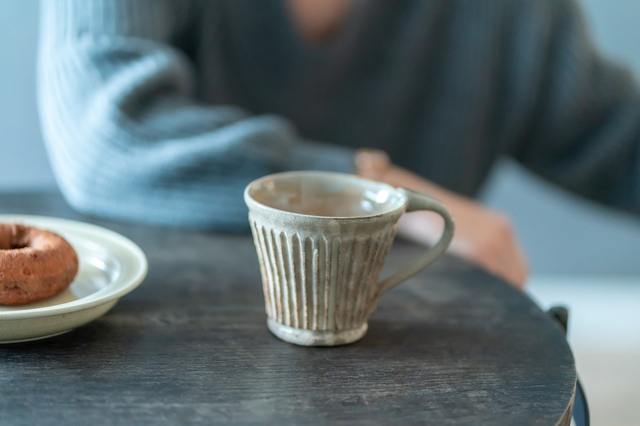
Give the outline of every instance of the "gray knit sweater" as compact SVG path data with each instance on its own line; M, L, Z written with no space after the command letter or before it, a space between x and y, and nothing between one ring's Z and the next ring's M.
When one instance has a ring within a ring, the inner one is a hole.
M66 199L79 211L114 218L230 230L245 228L247 220L241 192L249 181L267 173L296 169L351 170L353 147L378 147L390 153L393 161L461 194L474 195L498 156L509 155L537 173L577 193L631 211L640 212L640 98L629 73L608 64L595 53L580 14L572 0L373 0L357 2L341 31L323 44L310 44L296 33L285 8L279 0L43 0L39 79L39 94L44 132L55 174Z

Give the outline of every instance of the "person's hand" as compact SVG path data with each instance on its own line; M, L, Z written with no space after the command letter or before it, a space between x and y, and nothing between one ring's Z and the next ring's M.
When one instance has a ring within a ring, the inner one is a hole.
M446 206L454 218L456 227L449 251L484 268L495 275L504 279L519 289L524 288L528 274L528 265L523 251L508 218L504 215L488 209L480 204L466 197L460 196L444 189L402 168L389 164L384 167L378 165L376 170L370 172L365 168L363 173L359 168L359 174L387 183L395 187L402 187L434 195L440 201ZM439 238L443 229L443 221L437 214L429 212L413 212L404 215L399 222L399 235L423 244L433 245Z
M528 265L522 248L508 218L504 215L491 210L472 200L446 191L410 172L392 165L383 178L385 182L397 187L402 187L432 194L446 206L454 218L456 227L449 251L484 268L520 289L524 288L528 274ZM413 212L405 215L400 219L399 234L414 241L431 245L439 239L443 228L443 221L438 215L428 212Z

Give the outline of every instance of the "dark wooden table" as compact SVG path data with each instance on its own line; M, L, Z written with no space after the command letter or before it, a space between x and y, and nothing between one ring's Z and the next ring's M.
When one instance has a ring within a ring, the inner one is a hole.
M124 234L142 247L149 259L149 276L139 288L122 299L108 315L67 334L41 341L0 346L0 425L67 424L135 425L148 424L389 424L542 425L569 424L576 380L575 362L560 327L526 296L484 272L450 256L442 258L428 270L384 296L370 322L369 332L363 340L348 346L329 348L302 348L278 340L267 331L257 258L250 237L118 223L84 216L72 211L58 194L0 194L0 213L49 215L95 223ZM423 249L401 241L395 245L387 263L390 269L397 268Z

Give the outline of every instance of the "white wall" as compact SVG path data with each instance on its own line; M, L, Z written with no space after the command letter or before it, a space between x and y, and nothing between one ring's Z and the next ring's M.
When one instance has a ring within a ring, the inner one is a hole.
M579 0L585 8L587 19L593 32L597 44L607 56L621 62L629 64L636 71L636 75L640 75L640 2L636 0Z
M37 0L0 0L0 186L0 190L51 187L55 184L42 142L37 115L35 83L36 50L38 33L38 12L39 4Z
M487 203L510 214L528 253L534 274L607 274L640 276L640 220L608 211L576 199L546 185L511 163L507 162L498 167L484 193L484 198ZM35 75L38 15L38 0L0 0L0 130L0 190L51 188L55 186L40 134L35 99ZM640 0L582 0L597 40L610 57L627 62L640 71Z

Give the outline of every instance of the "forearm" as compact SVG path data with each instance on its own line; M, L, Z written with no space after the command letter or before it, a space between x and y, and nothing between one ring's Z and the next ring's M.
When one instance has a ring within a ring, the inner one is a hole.
M242 190L249 181L265 174L292 169L316 169L352 171L352 151L333 146L300 141L291 125L284 119L272 116L253 116L237 107L218 105L203 105L194 100L192 89L195 85L193 67L188 58L169 43L179 30L181 12L171 9L189 3L154 1L100 2L44 0L43 5L43 22L39 69L39 93L43 129L53 167L64 194L72 205L83 212L120 219L221 229L246 229L246 209L242 200Z

